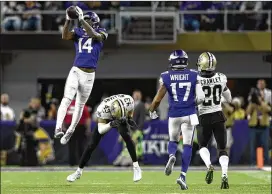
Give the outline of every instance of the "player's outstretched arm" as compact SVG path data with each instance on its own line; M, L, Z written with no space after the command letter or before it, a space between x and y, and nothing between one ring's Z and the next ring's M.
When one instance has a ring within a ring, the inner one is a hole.
M157 92L157 93L153 100L149 110L150 112L154 112L160 104L161 101L165 95L167 91L166 87L162 84L161 85L158 91Z
M76 12L78 16L78 19L82 26L86 31L87 35L100 41L103 41L105 39L104 35L101 34L97 32L96 31L92 26L88 24L89 23L85 21L83 16L83 12L77 5L76 8Z
M72 25L73 27L71 20L72 19L68 16L67 9L66 10L66 20L63 28L62 35L62 39L65 40L72 40L74 37L74 33L72 31Z
M72 31L72 24L71 20L66 20L63 28L62 35L62 39L65 40L73 40L74 36L74 33Z

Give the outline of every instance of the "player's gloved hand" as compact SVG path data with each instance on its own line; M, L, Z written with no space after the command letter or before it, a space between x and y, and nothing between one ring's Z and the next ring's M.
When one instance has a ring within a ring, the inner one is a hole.
M67 10L70 8L67 8L66 11L66 20L71 20L71 18L69 16Z
M132 118L128 118L127 121L127 125L131 128L129 129L135 130L139 129L138 125L136 123Z
M157 115L156 111L150 112L149 110L150 118L152 119L156 119L160 116Z
M83 13L82 9L77 6L76 7L76 12L78 16L78 20L80 21L84 19L83 14Z
M122 120L118 119L117 119L115 120L114 120L110 122L110 126L114 128L118 128L122 123Z

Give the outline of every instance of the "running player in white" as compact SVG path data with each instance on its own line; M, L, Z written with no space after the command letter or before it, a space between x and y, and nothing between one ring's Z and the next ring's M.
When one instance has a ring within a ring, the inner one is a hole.
M130 128L137 128L137 126L132 119L133 114L134 110L134 101L132 97L128 95L122 94L117 94L119 95L114 95L104 99L98 107L96 112L98 120L98 126L94 130L93 134L92 139L81 157L78 169L72 174L67 177L67 181L73 182L81 177L83 169L89 160L93 152L96 148L104 134L108 132L112 128L117 128L119 132L126 144L126 146L133 162L133 168L134 174L133 178L134 182L141 180L142 176L142 172L139 166L136 153L135 146L129 134Z
M84 15L81 9L76 6L76 11L80 25L80 26L70 30L71 20L68 15L66 9L66 20L62 34L62 38L65 40L71 40L74 42L76 53L74 63L72 68L67 78L64 93L64 95L57 113L57 120L55 132L55 138L61 138L61 143L66 144L71 137L74 131L76 126L81 118L84 106L87 101L92 90L93 85L95 78L95 73L97 66L99 55L103 46L103 42L106 40L108 35L105 29L99 27L100 20L98 16L95 12L89 12ZM75 109L73 115L71 124L67 131L65 135L62 130L63 122L65 116L68 108L75 95L76 95Z
M226 137L225 118L222 109L221 102L223 97L227 102L231 102L232 98L231 93L227 86L227 77L221 73L215 72L217 62L215 57L212 53L208 52L204 52L198 57L197 65L199 73L198 82L200 83L205 94L205 99L203 103L198 106L199 118L200 126L200 130L198 130L198 140L200 148L200 155L208 169L206 179L207 184L210 184L213 180L213 172L214 168L211 163L209 150L207 149L207 145L213 134L217 144L217 148L219 152L219 162L222 168L222 180L221 189L229 189L228 180L228 175L227 175L229 159L228 154L226 148Z

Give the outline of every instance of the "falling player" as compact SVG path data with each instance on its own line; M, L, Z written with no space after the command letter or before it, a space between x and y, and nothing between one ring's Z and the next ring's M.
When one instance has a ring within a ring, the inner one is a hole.
M213 134L217 144L217 148L219 152L219 162L222 168L222 180L221 189L229 189L227 172L228 168L229 159L226 148L226 139L225 118L222 111L221 102L222 95L229 104L231 101L231 93L227 86L227 79L225 75L221 73L215 72L217 62L215 57L212 53L208 52L203 52L199 57L197 63L198 70L200 75L198 79L199 83L200 83L205 94L205 99L202 104L198 105L199 117L200 124L201 128L198 132L198 136L200 148L200 155L208 169L206 176L206 181L209 185L213 180L213 172L214 168L211 163L209 150L207 149L207 145Z
M73 66L67 78L64 92L64 96L59 107L57 115L57 120L55 132L55 137L58 138L62 137L60 142L65 145L71 137L81 117L85 103L86 103L92 90L93 85L95 77L95 71L97 67L97 63L101 50L103 46L103 42L107 39L108 34L106 33L105 29L99 28L99 24L100 20L96 13L92 12L89 12L84 15L81 9L76 6L75 10L81 27L77 27L71 30L71 22L66 9L66 19L63 30L62 35L63 40L70 40L74 41L75 48L76 54ZM75 109L73 115L71 124L67 131L65 135L62 130L63 121L66 114L68 108L75 95L76 95Z
M188 55L182 50L177 50L172 52L169 58L170 67L169 71L162 73L160 79L160 87L150 107L150 118L155 119L158 117L155 110L156 110L167 91L169 95L168 103L169 101L169 119L168 124L170 140L168 146L169 159L165 169L165 175L171 175L176 160L175 156L180 137L180 133L182 132L183 140L183 146L181 174L177 181L183 191L184 190L188 189L185 178L190 163L192 152L192 141L193 139L195 126L199 124L196 112L196 105L203 102L205 96L200 86L197 82L197 78L198 74L196 70L187 69L188 63Z
M133 180L136 182L142 179L142 173L140 168L138 162L136 154L135 146L129 134L130 128L138 128L132 118L134 110L134 101L132 97L128 95L120 94L118 95L114 95L104 99L98 107L96 112L98 120L98 126L94 130L93 134L92 139L81 157L78 169L72 174L67 177L67 181L73 182L81 177L83 169L87 163L91 156L93 152L96 148L104 134L108 132L112 128L117 128L119 132L126 144L129 153L133 162L133 169L134 173Z

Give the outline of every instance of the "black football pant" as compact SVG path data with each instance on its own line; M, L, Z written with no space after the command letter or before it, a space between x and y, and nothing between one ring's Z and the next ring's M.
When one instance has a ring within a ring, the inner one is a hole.
M80 168L84 168L87 163L89 160L93 152L96 148L98 145L100 141L103 136L98 131L98 126L96 126L94 130L92 138L85 150L80 160L79 167ZM130 135L129 132L127 124L123 124L118 127L118 130L120 134L125 142L129 153L131 157L133 162L135 162L137 161L137 157L134 143L132 140Z
M219 122L217 123L209 124L205 125L201 125L198 131L197 135L200 148L205 147L207 147L208 143L211 140L213 133L217 144L217 148L220 150L225 150L226 146L227 137L226 134L225 123L223 122Z

